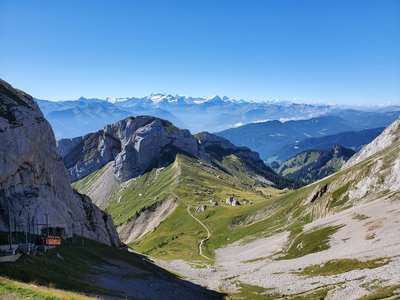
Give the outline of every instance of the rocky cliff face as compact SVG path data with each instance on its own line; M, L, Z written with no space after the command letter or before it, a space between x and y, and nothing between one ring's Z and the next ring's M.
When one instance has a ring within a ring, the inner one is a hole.
M377 153L383 150L399 141L400 141L400 118L399 118L384 130L381 135L380 135L367 145L349 160L343 167L343 169L347 168L356 164Z
M11 218L16 218L21 230L25 228L29 215L31 221L36 220L40 223L45 223L45 214L49 216L50 227L61 228L67 237L75 233L101 242L110 245L119 245L120 241L110 216L95 206L88 197L74 192L71 187L68 174L56 150L56 143L52 129L31 97L23 92L15 89L0 79L0 204L3 209L0 215L0 231L8 230L8 205L10 205L11 213Z
M179 129L167 121L149 116L135 117L137 118L130 117L105 127L100 131L81 137L70 139L63 139L58 142L58 152L63 157L64 162L70 173L71 181L76 181L101 168L107 163L114 160L114 171L117 178L122 181L141 175L153 166L157 167L161 167L172 162L169 159L174 152L180 152L193 156L197 156L207 160L207 157L196 139L192 136L188 130L183 130Z
M247 166L247 170L262 182L272 185L277 183L281 184L281 178L263 163L258 154L245 147L238 147L225 139L206 132L194 136L187 130L177 128L168 121L149 116L141 116L136 118L130 117L108 126L97 132L71 139L63 139L58 142L58 153L62 156L71 178L72 182L79 180L95 171L100 169L112 160L115 177L120 181L125 181L143 174L155 167L165 167L173 162L177 152L191 157L196 157L206 162L222 161L223 157L229 155L236 155Z
M379 199L399 199L400 185L400 119L392 124L380 135L373 141L356 154L343 166L342 170L337 173L318 182L321 187L326 183L327 187L320 200L316 201L313 210L314 216L323 215L345 208L358 205Z

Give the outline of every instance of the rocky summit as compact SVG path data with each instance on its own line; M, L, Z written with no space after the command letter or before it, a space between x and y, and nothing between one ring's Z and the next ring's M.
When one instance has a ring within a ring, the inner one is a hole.
M120 241L111 217L94 205L88 197L73 191L71 187L68 174L56 149L56 143L52 129L46 120L32 97L0 80L0 204L3 209L0 215L0 231L8 231L8 206L10 210L10 217L15 218L20 227L27 226L28 218L43 225L46 221L46 214L48 214L50 227L61 229L66 238L76 234L110 245L118 246Z
M167 121L150 116L135 117L137 118L130 117L105 127L101 130L84 136L71 139L63 139L58 142L58 152L63 157L65 165L68 169L73 182L82 178L94 171L101 168L110 161L115 161L114 167L115 175L119 180L124 181L142 174L152 166L161 166L170 163L169 157L175 152L182 152L192 156L197 156L207 159L206 155L195 138L191 135L189 131L179 129Z
M228 169L220 164L224 157L233 154L240 158L245 165L247 173L253 175L261 184L278 186L294 184L294 183L277 176L273 170L266 166L257 153L246 147L237 147L227 140L207 132L200 133L195 136L185 129L180 129L168 121L150 116L141 116L137 117L129 117L113 124L105 126L102 130L80 137L58 140L57 148L69 172L72 183L77 181L103 167L113 160L113 169L115 177L120 181L126 181L144 174L154 168L164 168L175 161L176 154L180 153L189 157L194 157L206 163L216 166L229 173Z

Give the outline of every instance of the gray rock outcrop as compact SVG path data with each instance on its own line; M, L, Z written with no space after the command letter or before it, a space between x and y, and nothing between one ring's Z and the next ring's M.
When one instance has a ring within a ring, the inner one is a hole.
M216 200L212 199L209 200L211 206L213 207L218 206L218 202Z
M356 164L381 151L385 149L389 146L392 145L400 140L400 118L399 118L385 129L383 132L370 143L365 146L357 153L351 158L343 165L342 169L345 169Z
M232 196L231 196L227 198L225 202L226 202L226 204L233 206L241 205L239 204L241 203Z
M50 227L57 227L62 229L67 237L77 234L110 245L117 246L121 244L110 216L95 206L87 196L76 193L71 187L68 174L56 150L56 142L51 128L31 96L13 88L7 83L0 79L0 205L3 209L0 214L0 231L8 231L8 204L11 211L10 215L12 219L16 218L19 228L24 229L28 221L28 216L39 223L45 223L47 213L49 217Z
M206 205L202 204L198 206L197 206L195 210L196 213L200 213L205 211L207 207Z
M190 156L195 156L208 161L208 157L195 137L187 130L177 128L168 121L149 116L141 116L136 118L130 117L108 126L97 132L89 134L83 137L79 137L71 139L63 139L58 142L58 152L63 157L65 165L68 169L72 181L76 181L101 168L109 162L114 161L114 173L119 180L125 181L143 174L152 166L162 167L171 162L171 157L178 153L184 153Z

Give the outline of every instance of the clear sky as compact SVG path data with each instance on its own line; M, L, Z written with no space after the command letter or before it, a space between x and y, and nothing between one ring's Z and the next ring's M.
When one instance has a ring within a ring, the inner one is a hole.
M252 100L270 100L277 99L305 102L352 103L376 103L391 102L400 105L400 0L318 0L252 0L150 1L95 0L75 1L40 1L0 0L0 77L38 98L54 100L75 99L81 96L102 98L109 97L141 96L159 92L197 96L217 94Z

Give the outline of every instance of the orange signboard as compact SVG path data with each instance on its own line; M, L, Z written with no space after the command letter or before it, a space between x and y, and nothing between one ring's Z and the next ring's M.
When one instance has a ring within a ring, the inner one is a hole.
M57 236L51 236L45 237L47 236L43 237L42 236L43 244L46 245L61 245L61 238Z

